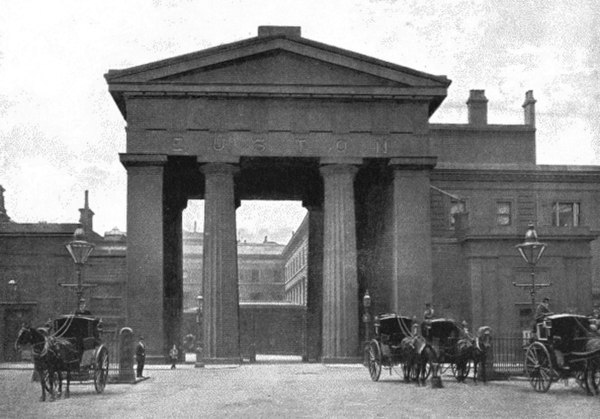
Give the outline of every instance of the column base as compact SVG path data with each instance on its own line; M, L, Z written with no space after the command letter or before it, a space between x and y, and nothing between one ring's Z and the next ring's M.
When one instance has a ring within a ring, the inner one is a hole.
M243 362L241 357L237 357L233 358L212 358L202 359L196 362L200 362L206 365L241 365Z
M363 358L358 356L354 356L352 357L331 357L327 358L327 357L322 358L321 362L324 364L362 364L363 360Z

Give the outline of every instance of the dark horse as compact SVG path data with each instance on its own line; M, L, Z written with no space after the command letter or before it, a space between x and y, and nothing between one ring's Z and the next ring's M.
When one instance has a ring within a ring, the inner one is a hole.
M473 361L474 382L477 383L478 371L478 366L481 365L481 376L485 384L486 380L486 366L487 354L491 346L492 341L491 330L490 326L483 326L478 329L475 339L468 336L460 338L457 343L456 361L455 361L457 372L457 378L459 382L464 382L467 374L469 361Z
M78 361L77 352L73 344L64 339L49 335L45 329L41 328L36 329L24 324L19 331L15 344L17 351L20 345L31 345L35 371L39 374L42 390L41 401L46 401L46 391L49 392L51 401L55 401L54 389L57 385L59 396L62 392L62 372L66 371L66 377L67 379L65 397L69 397L71 374L71 370Z
M411 379L415 380L418 386L425 385L428 374L427 367L429 366L432 377L432 387L442 388L441 377L439 374L439 367L438 356L434 348L420 335L415 335L404 338L401 342L400 346L404 361L404 380L408 383Z

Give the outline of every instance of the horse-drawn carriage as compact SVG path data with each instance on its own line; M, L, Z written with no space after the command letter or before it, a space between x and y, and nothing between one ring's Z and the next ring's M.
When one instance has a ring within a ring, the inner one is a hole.
M590 326L589 317L575 314L554 314L547 316L536 324L536 333L531 342L525 348L525 371L533 388L538 392L547 392L554 381L561 379L575 378L588 393L592 393L592 388L597 394L600 383L600 336L596 335Z
M439 318L431 320L428 324L423 324L423 334L425 337L436 350L439 356L439 361L444 367L442 373L446 372L449 367L452 371L453 375L461 382L466 377L470 370L470 364L459 362L458 343L460 338L464 338L464 331L462 326L456 321L452 319Z
M394 313L389 313L377 316L375 321L374 328L375 335L366 348L367 364L370 376L373 381L378 381L380 377L382 368L387 368L391 376L393 367L400 365L404 366L404 353L401 346L401 342L407 337L411 336L411 331L413 323L412 319L408 317L398 315Z
M378 381L380 377L382 368L387 368L391 376L394 367L401 366L403 376L405 381L414 381L421 386L433 371L434 386L441 387L441 381L438 375L437 356L432 348L418 331L417 325L413 319L393 313L388 313L377 316L374 323L375 335L365 348L366 362L372 381Z
M72 314L58 317L44 328L34 328L24 325L21 329L17 338L16 345L31 344L35 370L41 379L42 393L42 400L45 400L45 392L48 391L53 399L56 391L61 392L63 373L66 373L67 385L65 394L68 398L70 381L93 381L96 393L102 393L106 385L108 376L109 360L108 350L101 340L101 319L79 314Z

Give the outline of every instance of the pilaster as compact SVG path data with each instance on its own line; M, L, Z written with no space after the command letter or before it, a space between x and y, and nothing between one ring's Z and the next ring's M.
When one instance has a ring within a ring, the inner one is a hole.
M432 255L430 211L430 172L436 162L435 158L421 157L415 158L392 159L390 163L394 170L393 183L393 220L394 224L392 242L393 256L393 311L411 316L421 312L425 303L431 302L433 294Z

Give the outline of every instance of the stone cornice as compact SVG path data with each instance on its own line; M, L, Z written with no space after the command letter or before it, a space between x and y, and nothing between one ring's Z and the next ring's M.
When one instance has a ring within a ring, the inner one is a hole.
M405 157L398 157L390 159L389 164L393 169L400 170L432 170L436 165L437 157L433 156L409 156Z
M580 170L569 169L560 167L549 169L549 166L545 167L537 166L530 166L519 168L509 167L502 169L497 166L489 169L484 167L474 168L452 168L444 167L444 164L440 164L431 173L431 182L440 181L495 182L566 183L598 183L600 188L600 166L583 168Z
M578 241L592 241L600 236L600 232L591 230L587 227L577 227L573 228L538 226L537 231L541 242ZM476 228L473 227L462 230L458 242L475 241L508 241L512 242L516 245L523 241L523 234L510 234L495 232L488 228Z
M110 85L109 92L120 92L124 99L160 97L216 97L231 98L235 97L248 98L293 98L304 99L308 98L331 99L393 100L430 101L436 96L444 95L446 90L442 88L418 87L411 88L403 87L353 85L343 86L298 85L222 84L192 84L154 82L150 83L123 83Z
M167 162L168 159L166 155L160 154L142 154L124 153L120 153L119 155L121 163L126 167L139 166L164 166Z
M482 125L460 124L429 124L429 129L432 131L459 131L463 132L467 131L472 132L497 132L501 131L518 132L535 132L536 128L529 125L524 125L494 124Z

